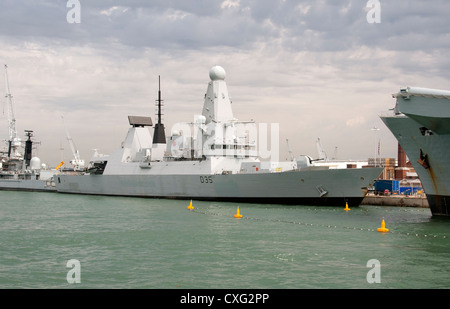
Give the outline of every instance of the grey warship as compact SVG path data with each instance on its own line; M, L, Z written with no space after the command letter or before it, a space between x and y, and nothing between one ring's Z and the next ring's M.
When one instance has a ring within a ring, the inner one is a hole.
M4 65L5 72L6 100L8 127L7 151L0 151L0 190L36 191L55 191L53 180L53 171L42 168L40 159L32 154L33 144L32 138L33 134L33 130L25 130L25 136L28 138L23 142L19 137L16 128L16 120L14 114L12 96L10 91L7 71L8 65ZM19 150L24 143L25 145L22 155Z
M316 166L310 156L300 156L295 160L284 162L264 162L258 154L255 133L257 128L254 121L240 121L234 117L225 79L226 75L225 70L219 66L213 66L209 72L210 79L204 98L202 114L194 116L194 121L178 124L172 128L171 135L166 138L159 108L157 123L152 137L149 129L153 124L150 117L136 116L128 116L130 127L121 147L109 155L95 155L91 160L87 171L79 175L72 175L61 173L55 175L56 191L63 193L68 193L102 195L225 201L298 205L346 206L359 206L368 189L382 172L382 168L330 168L326 166ZM159 89L157 104L161 108L161 92Z
M431 212L433 216L450 217L450 156L450 91L418 87L404 87L392 96L397 100L394 109L390 112L380 116L383 121L396 138L408 157L419 177L427 197Z

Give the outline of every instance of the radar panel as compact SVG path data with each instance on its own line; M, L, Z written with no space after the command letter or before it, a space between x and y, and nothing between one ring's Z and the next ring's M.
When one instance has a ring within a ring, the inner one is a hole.
M151 117L139 116L128 116L129 124L135 127L153 126L152 122Z

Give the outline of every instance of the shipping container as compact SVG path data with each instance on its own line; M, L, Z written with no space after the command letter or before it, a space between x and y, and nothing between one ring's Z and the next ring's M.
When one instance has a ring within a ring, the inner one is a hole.
M374 188L375 194L398 194L399 192L399 181L397 180L377 180L374 185Z

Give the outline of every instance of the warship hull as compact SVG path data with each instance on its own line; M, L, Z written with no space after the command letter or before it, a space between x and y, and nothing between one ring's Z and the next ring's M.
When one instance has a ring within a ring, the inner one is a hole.
M405 152L418 175L426 194L431 212L434 216L450 216L450 162L448 156L448 151L450 148L450 135L439 135L423 136L420 132L421 124L410 118L404 115L395 115L393 116L381 116L382 120L394 135ZM420 162L421 152L422 150L422 156L426 153L429 166L425 168Z
M450 159L449 155L450 149L450 91L413 87L408 87L393 95L397 99L394 111L391 115L384 115L380 117L396 138L408 157L421 182L427 197L431 212L435 216L450 216Z
M55 182L57 191L63 193L72 193L104 195L183 199L232 201L246 203L261 203L301 205L345 206L346 202L350 206L359 206L367 191L367 187L380 175L382 170L378 168L366 168L364 169L349 169L298 171L293 171L273 173L198 175L73 175L55 175Z

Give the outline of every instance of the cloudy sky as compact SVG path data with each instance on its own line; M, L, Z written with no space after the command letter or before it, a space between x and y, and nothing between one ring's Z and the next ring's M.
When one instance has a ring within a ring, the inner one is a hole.
M220 64L227 72L226 80L233 103L234 116L241 120L253 119L259 123L280 123L280 158L288 158L286 137L295 155L308 154L317 157L315 140L319 137L325 150L331 157L337 148L337 159L366 159L375 155L377 139L381 139L381 157L396 157L397 142L379 118L380 114L394 107L395 102L391 95L406 85L450 90L450 18L450 0L380 0L380 15L374 15L375 6L364 0L145 0L121 1L103 0L80 0L80 16L68 0L0 0L0 61L8 66L10 88L13 96L18 133L22 136L25 129L35 130L35 140L40 142L37 153L43 162L55 167L62 159L71 160L71 154L61 116L63 115L71 136L84 159L88 161L94 148L106 154L120 146L128 128L127 115L154 115L159 74L164 101L164 121L168 135L173 124L193 120L193 115L201 113L210 67ZM0 137L4 140L7 135L6 106L4 98L0 123ZM370 23L368 17L380 17L379 23ZM74 18L79 18L79 23L69 23ZM370 130L375 126L381 130Z

